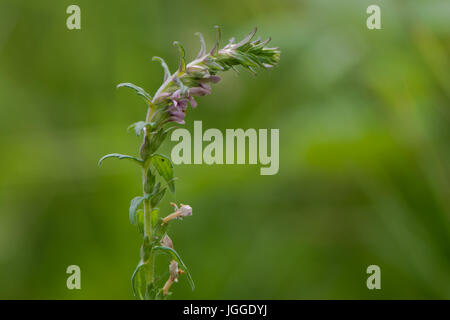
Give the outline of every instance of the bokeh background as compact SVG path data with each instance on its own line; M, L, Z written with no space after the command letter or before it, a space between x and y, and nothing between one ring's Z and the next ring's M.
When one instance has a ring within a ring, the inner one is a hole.
M195 32L201 31L212 46L215 24L222 25L224 39L245 36L256 24L262 37L271 36L282 51L281 64L271 72L262 71L256 78L244 72L226 74L210 96L199 99L199 108L189 111L187 128L192 128L192 120L202 120L205 128L280 128L280 170L276 176L260 176L258 165L177 165L177 194L165 198L162 211L169 212L169 200L191 204L195 215L172 226L170 232L176 248L190 268L197 287L193 293L183 278L174 288L175 299L313 299L450 298L450 2L446 0L421 1L333 0L121 1L40 1L0 0L0 299L132 299L130 277L139 259L140 235L128 220L129 200L140 193L140 172L136 166L126 161L109 161L98 169L97 160L106 153L136 154L141 140L125 130L129 124L143 119L146 111L142 100L127 89L115 90L116 83L132 82L153 93L162 81L162 70L151 56L163 56L174 70L178 60L174 40L182 41L191 59L200 47ZM381 5L383 30L371 31L366 28L366 9L371 4ZM66 7L72 3L81 6L82 30L69 31L66 27ZM82 290L66 289L66 267L72 264L81 266ZM372 264L381 266L381 290L366 289L366 267ZM171 142L164 149L169 153Z

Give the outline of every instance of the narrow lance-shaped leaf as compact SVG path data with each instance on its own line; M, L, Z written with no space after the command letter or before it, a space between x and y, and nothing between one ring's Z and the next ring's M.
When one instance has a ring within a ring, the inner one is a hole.
M158 205L161 200L164 196L166 191L166 188L163 188L158 192L154 194L151 198L150 203L151 201L151 206L154 207Z
M167 181L165 185L163 186L165 187L173 183L177 180L179 179L177 177L173 177L171 180Z
M136 219L135 215L138 208L142 203L145 198L146 197L141 196L137 196L131 200L129 210L129 217L131 224L135 225L136 223Z
M163 177L168 184L169 188L172 193L175 192L175 184L173 180L174 176L173 175L173 166L170 160L166 157L162 155L158 154L154 154L151 159L153 165L157 170L159 174Z
M151 104L152 98L144 89L131 83L121 83L116 86L118 88L125 87L133 89L136 93L142 97L150 104Z
M255 27L245 38L235 45L235 48L238 48L244 45L250 41L256 33L257 31L257 27Z
M194 34L200 37L201 48L197 56L197 59L201 57L206 54L206 44L203 35L199 32L198 32Z
M270 37L265 40L257 44L255 44L255 46L250 49L252 50L260 50L264 48L271 40L271 37Z
M156 224L158 220L159 209L158 208L154 208L151 213L150 215L151 217L151 225L153 229Z
M217 52L220 44L221 36L221 30L219 26L217 25L215 26L216 30L216 41L214 46L210 52L211 53L209 54L214 56Z
M183 84L183 83L177 76L173 79L174 81L179 87L181 91L181 94L184 95L189 88Z
M138 122L131 124L127 129L129 130L133 128L137 136L139 136L145 128L151 129L154 125L155 124L151 122L139 121Z
M144 234L144 222L145 224L144 218L145 220L144 210L142 209L138 209L135 214L135 215L134 219L137 225L139 233L143 236Z
M165 139L168 133L172 130L176 128L177 127L170 127L166 129L162 127L157 131L152 132L150 140L150 152L153 154L160 146Z
M156 180L156 178L154 174L152 172L150 168L148 168L146 174L144 182L144 191L146 194L150 194L153 192Z
M188 281L193 291L195 289L195 285L191 275L188 269L177 252L173 249L168 247L162 246L155 246L152 250L159 251L163 251L163 252L168 254L176 261L182 266L186 273L188 278Z
M131 278L131 281L133 293L136 299L144 300L145 297L146 285L144 269L145 264L141 261L137 266Z
M129 130L133 129L138 137L144 128L146 123L145 121L139 121L137 122L132 124L126 129Z
M154 231L154 235L159 238L163 238L164 234L166 234L169 224L164 222L162 218L158 217L155 224L153 225L152 226L152 230Z
M161 57L155 56L151 59L154 61L159 61L164 71L164 81L165 81L169 78L171 74L168 66L165 61Z
M150 203L151 207L156 207L159 203L165 194L166 188L161 189L161 184L159 181L154 187L153 192L149 195L150 199Z
M180 62L179 71L183 73L186 71L186 64L185 55L185 51L183 47L180 42L176 41L173 44L177 46L180 53Z
M115 153L114 153L103 156L99 161L98 164L99 167L102 164L103 160L107 159L112 157L120 159L126 159L131 160L140 164L141 164L144 162L140 159L132 156Z

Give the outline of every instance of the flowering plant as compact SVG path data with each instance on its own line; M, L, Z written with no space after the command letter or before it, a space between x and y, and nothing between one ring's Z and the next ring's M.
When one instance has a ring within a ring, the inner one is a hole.
M191 63L186 64L184 47L178 42L174 42L180 53L180 62L177 71L171 74L165 61L159 57L154 57L153 61L159 61L164 71L164 81L153 97L143 89L131 83L121 83L116 87L127 87L132 89L145 100L148 107L145 121L141 121L131 125L137 136L143 135L143 141L140 147L138 157L114 153L103 156L99 161L99 165L107 158L129 159L142 167L143 194L131 200L129 211L130 222L137 227L143 238L140 255L140 260L131 278L133 292L136 299L165 299L171 294L170 289L173 283L177 282L180 275L185 274L193 290L194 284L188 269L177 252L167 232L168 227L173 220L192 215L192 208L188 205L170 203L174 208L174 212L161 219L157 206L163 198L168 188L171 193L175 191L173 166L169 158L156 152L173 127L170 123L184 124L188 104L194 109L197 105L195 97L207 95L211 93L211 83L217 83L222 79L216 74L241 66L255 74L258 67L266 69L271 68L278 63L280 55L279 49L266 46L270 40L252 40L256 32L256 28L241 41L236 43L233 37L224 48L219 49L221 35L220 28L217 27L217 35L215 44L211 50L207 51L203 36L199 33L201 48L196 58ZM155 275L155 260L158 253L170 255L169 278L164 284L158 282L160 278Z

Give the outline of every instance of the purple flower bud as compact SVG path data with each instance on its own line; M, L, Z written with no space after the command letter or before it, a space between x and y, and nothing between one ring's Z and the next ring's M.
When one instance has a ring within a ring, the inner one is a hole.
M179 207L180 212L180 216L192 216L192 208L188 205L184 205L182 203L180 209Z
M161 245L168 247L173 249L173 243L170 237L166 234L165 234L161 241L160 240Z
M208 94L212 93L211 92L211 86L209 84L205 83L201 83L198 85L208 91Z
M192 108L196 108L197 104L196 100L190 95L189 96L189 101L191 105Z
M212 83L218 83L221 79L221 77L214 75L211 76L207 79Z
M179 100L178 103L178 108L179 108L183 111L185 111L187 108L188 104L188 100L182 99L184 100Z
M185 119L185 114L182 110L178 108L174 105L172 105L168 108L169 116L169 121L175 122L181 124L185 124L184 117Z
M202 84L201 83L199 87L194 87L189 89L189 93L195 96L203 96L209 94L210 94L210 90L204 89L206 88L201 87Z
M179 269L178 268L178 263L174 260L172 260L169 266L170 279L171 277L172 281L177 282L178 280Z
M173 116L169 117L169 121L184 125L185 123L184 119L176 118L178 117L171 117Z

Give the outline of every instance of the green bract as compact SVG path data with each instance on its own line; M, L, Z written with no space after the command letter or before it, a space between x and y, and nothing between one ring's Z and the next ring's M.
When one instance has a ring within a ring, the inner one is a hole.
M172 241L167 234L167 230L173 220L192 215L192 208L188 205L177 206L173 204L175 212L167 214L164 218L159 217L160 210L156 207L163 199L167 189L175 194L175 185L174 168L169 158L156 152L165 140L169 132L175 126L168 126L169 123L184 124L187 107L197 107L196 97L211 94L211 84L221 81L218 73L232 69L237 71L239 66L255 74L257 68L269 69L276 65L280 58L279 48L271 48L266 46L271 39L251 41L256 32L256 28L244 39L236 43L233 37L222 49L219 48L221 36L221 29L217 27L216 42L210 51L207 51L205 41L202 35L198 33L201 48L196 58L187 64L183 46L177 41L173 42L180 52L180 61L177 70L171 74L166 62L158 56L152 59L160 63L164 71L163 83L153 97L142 88L131 83L120 83L117 88L127 87L143 98L147 105L147 114L145 120L134 123L128 129L134 129L137 136L143 136L143 141L139 149L140 158L116 153L106 155L99 160L99 165L108 158L128 159L138 164L142 168L143 194L132 199L129 208L129 219L143 237L140 260L131 278L133 295L138 299L166 299L172 294L169 290L172 284L178 280L178 276L185 274L193 291L194 283L188 269L173 246ZM164 253L171 258L169 277L165 284L160 281L162 277L154 274L157 253Z

